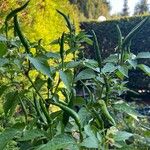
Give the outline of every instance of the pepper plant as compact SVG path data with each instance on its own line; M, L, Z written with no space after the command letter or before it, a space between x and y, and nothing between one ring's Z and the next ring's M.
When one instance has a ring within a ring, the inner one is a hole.
M19 12L26 8L29 1L22 6L12 11L6 17L4 26L1 30L0 41L0 67L1 81L0 92L2 107L0 122L1 129L0 144L0 150L7 149L18 149L23 150L27 149L46 150L68 149L73 150L96 149L102 150L113 149L140 149L141 145L148 149L150 139L148 137L149 131L149 127L144 124L147 118L137 113L134 108L125 102L120 96L129 90L126 85L128 78L128 70L138 68L142 69L146 74L150 75L150 68L142 64L138 64L138 59L150 56L149 52L145 53L141 53L136 56L130 52L130 44L132 39L136 34L144 25L148 19L146 18L141 22L124 38L122 38L121 32L118 26L116 26L116 32L118 32L118 45L116 49L116 53L111 55L105 59L101 58L102 50L98 43L97 38L93 30L89 36L83 31L77 33L75 27L70 18L59 10L56 10L66 22L68 32L63 32L59 38L50 43L55 44L59 47L57 52L53 52L45 48L42 44L42 40L33 43L28 40L22 32L18 18ZM84 42L93 45L96 56L96 60L83 58L78 59L78 54L82 53ZM72 54L72 59L68 61L67 57ZM57 106L54 112L54 106Z

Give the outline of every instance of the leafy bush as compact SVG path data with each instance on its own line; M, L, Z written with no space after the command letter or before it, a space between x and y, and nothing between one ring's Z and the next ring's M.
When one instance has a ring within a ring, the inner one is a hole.
M82 27L80 28L91 34L91 30L94 30L97 36L99 43L102 47L103 51L103 56L105 57L111 54L111 53L115 53L115 49L118 43L117 44L118 40L116 25L118 25L122 33L122 36L125 37L134 26L135 26L141 21L145 18L147 17L149 18L150 16L135 16L137 17L123 18L116 20L109 20L104 22L98 23L100 22L82 22L80 26ZM149 23L150 25L150 19L143 27L141 31L137 33L137 36L132 39L131 48L131 52L137 54L140 52L144 52L142 51L148 52L150 48L149 44L150 40L149 36L150 34ZM91 50L90 53L86 54L88 55L86 56L91 55L93 59L94 57L94 52L93 54Z
M52 45L50 46L48 45L50 40L51 41L56 38L58 38L62 31L66 31L65 25L62 18L60 17L56 11L56 9L58 9L65 12L70 14L70 17L73 17L75 20L77 29L79 28L78 17L78 12L77 8L73 5L70 4L68 0L59 1L53 0L31 0L28 6L28 8L19 14L19 20L22 24L22 29L29 39L33 42L38 41L36 40L42 39L42 42L46 45L48 50L51 49ZM2 24L6 16L9 12L17 7L21 6L26 0L19 1L17 0L1 0L0 3L0 27ZM57 50L56 48L55 51Z
M149 144L149 128L146 124L146 118L140 115L128 104L123 101L119 96L129 90L126 86L126 82L122 80L128 76L128 70L134 67L139 67L149 75L148 67L141 64L135 64L137 56L128 51L130 41L139 29L147 22L147 18L141 22L122 40L120 29L117 28L119 39L117 53L105 59L101 58L101 49L98 44L97 38L94 31L92 31L93 43L83 31L77 33L74 26L69 17L59 11L56 11L65 19L69 32L63 32L60 38L51 43L59 45L59 53L47 52L40 41L33 43L26 39L20 27L18 20L18 13L28 5L26 4L7 15L5 22L5 35L0 36L1 43L0 60L1 85L0 88L1 99L3 103L3 115L1 115L1 122L0 149L27 149L46 150L69 149L73 150L90 149L135 149L148 148ZM96 60L83 58L78 60L77 53L83 49L82 43L86 43L93 44L97 55ZM13 25L14 37L9 37L8 30L11 25L9 23L13 18ZM83 89L83 95L77 94L76 86L79 81L82 85ZM69 54L73 55L72 61L66 61ZM58 111L52 111L52 106L60 107ZM74 108L77 104L80 108L78 112ZM35 76L30 73L36 71ZM35 49L34 54L30 49ZM51 64L52 59L56 64ZM61 94L64 98L60 97Z
M81 25L81 29L86 30L87 34L91 34L91 30L94 30L98 39L99 44L102 48L102 55L103 57L107 57L111 54L116 52L115 51L117 46L118 40L116 25L118 25L122 33L122 36L125 37L131 29L146 17L150 17L149 15L147 16L139 16L127 18L124 18L116 20L111 20L99 23L100 22L82 22ZM141 52L147 52L148 55L143 58L149 58L149 53L150 47L149 42L150 44L150 36L149 38L150 33L150 29L149 27L150 23L150 19L149 19L142 29L138 32L136 37L133 37L130 48L132 53L137 54ZM137 90L142 89L149 90L150 84L149 86L150 81L150 77L146 76L138 69L137 71L133 70L130 72L129 76L130 76L129 80L130 80L128 87L132 89ZM92 46L86 45L85 52L85 56L89 58L95 58L95 57ZM144 60L140 58L139 60L138 58L138 62L143 63L149 66L150 62L149 59L144 59Z

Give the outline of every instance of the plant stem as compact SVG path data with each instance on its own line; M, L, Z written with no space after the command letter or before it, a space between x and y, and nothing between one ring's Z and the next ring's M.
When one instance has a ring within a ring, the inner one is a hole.
M106 76L107 75L103 75L104 80L106 89L105 96L106 94L105 99L107 105L108 103L108 99L110 90L108 80Z
M21 99L19 96L19 98L20 102L25 116L26 125L28 122L28 114L24 104Z
M54 90L53 95L51 99L53 99L56 93L61 80L60 81L60 76L59 78L57 84L55 88L55 92Z
M51 122L52 122L50 117L47 111L47 110L44 105L43 102L45 102L45 101L39 92L36 88L33 82L29 76L27 72L26 76L30 82L31 82L32 86L38 95L41 99L40 102L41 108L48 122L48 123L50 126L49 125L50 131L50 138L52 138L52 133ZM42 100L42 101L41 102L41 100Z
M41 99L44 101L43 97L41 95L35 86L33 82L29 76L27 72L26 76L30 82L32 86Z

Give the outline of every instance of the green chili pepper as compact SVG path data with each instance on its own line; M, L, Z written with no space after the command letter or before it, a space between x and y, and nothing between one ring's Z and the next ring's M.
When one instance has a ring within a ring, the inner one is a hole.
M69 116L70 116L67 112L63 112L62 121L62 122L64 126L65 128L66 126L69 121Z
M23 102L21 98L19 96L20 103L24 113L25 117L26 123L28 122L28 113L26 107Z
M118 37L118 49L120 50L122 46L122 37L123 37L120 29L118 25L116 25Z
M84 82L80 80L81 83L83 84L87 91L90 97L90 101L93 101L93 94L88 87Z
M67 103L68 108L72 109L73 107L73 101L75 97L75 94L73 90L72 91L70 98L66 97L68 98L68 105ZM64 112L63 115L63 123L65 127L69 121L70 114L67 113L69 112ZM62 104L63 104L63 103L62 102Z
M49 90L52 86L52 81L49 77L47 80L47 87Z
M39 116L40 121L45 123L46 125L47 123L45 116L42 114L40 106L37 100L36 99L34 94L33 96L35 108L36 111L38 116Z
M17 8L9 13L6 17L5 22L9 21L12 17L13 17L19 12L26 8L29 2L28 0L24 5L18 8Z
M92 112L95 118L97 119L101 129L104 129L104 122L101 117L99 113L94 109L96 108L92 108Z
M123 57L123 55L122 57L123 53L122 42L123 42L122 38L123 38L121 31L118 25L116 25L118 38L118 44L117 48L118 56L118 63L120 63L120 55L121 57L121 62Z
M60 40L60 53L62 64L62 70L64 66L64 33L63 33Z
M147 17L144 19L134 27L131 31L125 38L122 44L122 47L124 47L129 44L129 43L132 39L142 28L148 20L150 18Z
M115 126L116 125L115 121L110 114L106 106L105 101L101 100L99 100L98 103L101 109L102 115L109 121L110 121L111 124Z
M44 105L43 101L41 99L39 100L41 108L47 120L48 124L52 124L50 123L52 122L49 114L48 111Z
M102 52L102 48L99 47L98 41L95 33L93 29L92 31L93 37L94 43L93 41L95 51L96 53L96 58L98 62L100 70L101 72L102 64L102 55L101 57Z
M74 29L74 28L70 21L70 18L60 11L56 9L56 10L59 14L63 16L67 24L67 26L71 33Z
M67 106L66 106L61 103L56 102L52 102L50 103L59 107L64 111L68 113L75 121L79 128L81 128L80 121L80 119L77 113L73 110Z
M81 127L80 119L77 113L73 110L67 106L63 105L62 103L54 102L50 102L51 104L59 107L65 112L71 116L75 121L79 129L80 135L80 140L83 141L83 136L81 132L82 132Z
M106 97L106 103L108 103L108 99L110 88L108 81L108 80L105 74L103 74L103 78L105 83L106 90L105 94L106 92L105 96L106 95L105 99Z
M130 41L127 47L127 52L130 53L131 51L131 41Z
M26 8L29 2L28 0L24 5L18 8L17 8L9 13L6 17L5 22L6 35L7 37L8 27L8 21L12 18L19 12Z
M30 46L28 42L24 36L21 30L18 22L17 15L15 15L14 18L14 28L16 32L19 37L21 42L25 48L25 50L28 54L30 51Z

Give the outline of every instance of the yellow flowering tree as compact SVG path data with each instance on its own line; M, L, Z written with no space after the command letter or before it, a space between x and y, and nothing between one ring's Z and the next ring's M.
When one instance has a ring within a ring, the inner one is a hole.
M44 43L48 44L50 41L55 39L59 37L62 32L66 30L65 24L63 18L57 13L56 9L57 9L65 13L70 15L71 18L74 18L76 23L77 23L76 27L78 27L78 14L77 10L75 6L71 5L69 1L67 0L60 1L56 0L30 0L29 7L25 10L23 12L20 16L20 19L21 25L25 33L27 38L28 38L32 41L43 39ZM11 9L15 9L17 7L21 5L26 1L24 0L21 1L17 0L1 0L0 3L0 10L1 8L0 17L0 25L2 25L6 16Z

